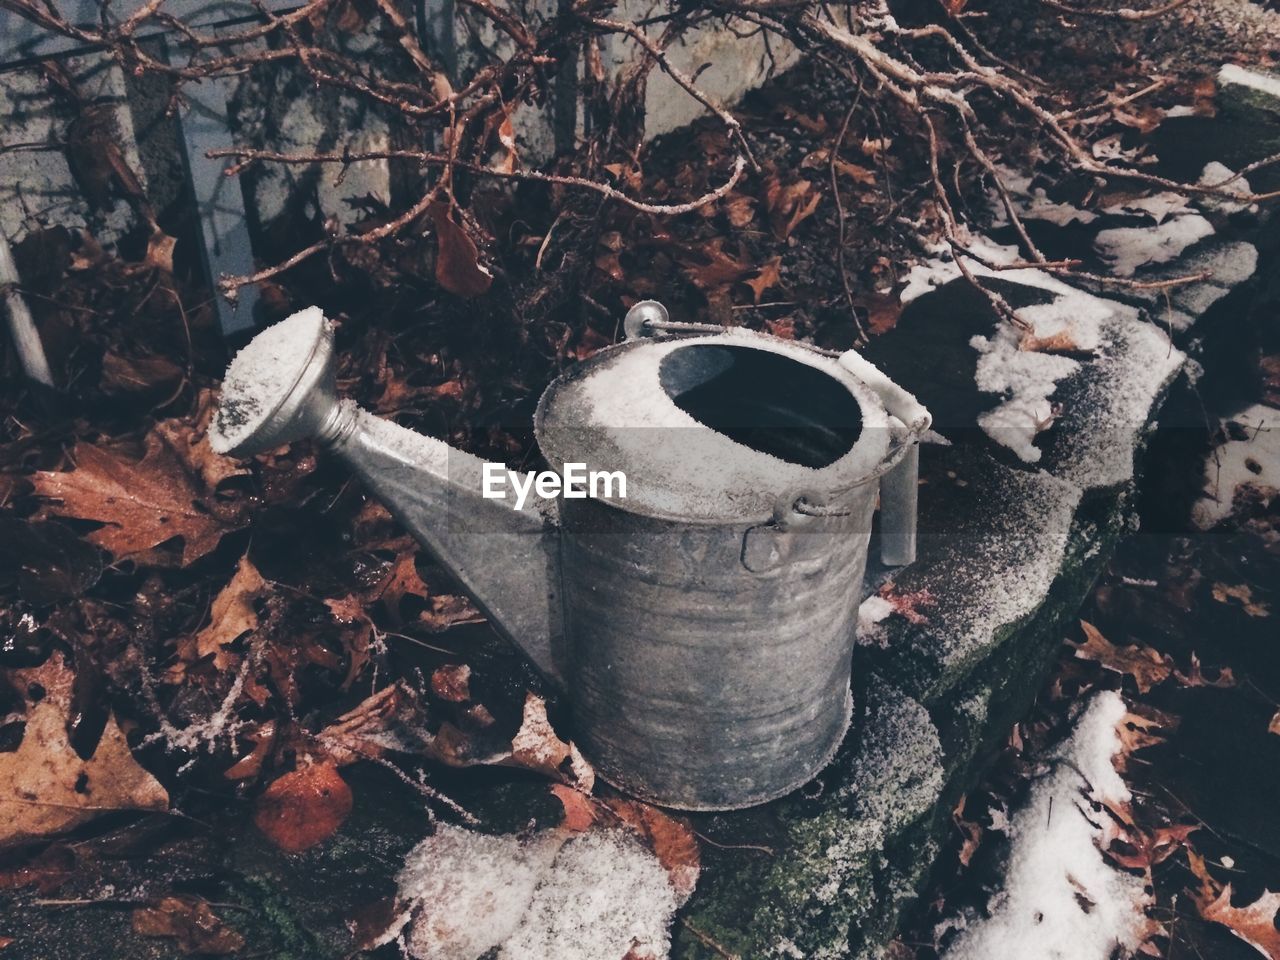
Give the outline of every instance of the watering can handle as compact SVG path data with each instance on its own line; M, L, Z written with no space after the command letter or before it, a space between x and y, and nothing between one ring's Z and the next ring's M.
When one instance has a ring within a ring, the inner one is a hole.
M876 367L855 351L849 350L839 355L837 362L873 390L881 399L891 418L902 425L899 441L907 447L897 463L880 478L881 560L886 566L902 566L913 562L916 558L918 502L919 446L921 437L931 426L931 416L926 408L911 394L893 382Z

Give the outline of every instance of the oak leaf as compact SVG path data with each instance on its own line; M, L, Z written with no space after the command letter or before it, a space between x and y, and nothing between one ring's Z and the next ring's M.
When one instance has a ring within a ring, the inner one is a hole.
M1145 693L1171 676L1174 668L1169 658L1148 647L1139 645L1124 647L1118 647L1105 638L1100 631L1087 621L1080 620L1086 638L1085 642L1074 649L1074 656L1079 659L1091 660L1114 672L1132 677L1140 693Z
M87 442L78 442L71 457L76 466L70 471L39 471L32 476L35 493L46 500L37 514L40 518L56 515L100 522L105 525L86 534L84 538L110 552L117 560L131 558L164 566L169 560L158 548L167 541L180 537L183 545L179 561L184 568L214 549L233 526L210 513L200 502L200 493L188 471L156 432L150 432L145 439L146 454L135 463Z
M67 725L71 707L73 674L58 652L38 668L11 671L11 679L17 689L24 692L34 684L43 689L43 696L27 709L23 738L17 750L0 754L0 844L48 836L69 830L107 812L126 810L166 810L169 800L166 789L134 759L124 735L113 717L109 717L93 755L81 760L68 740Z
M1188 860L1192 872L1200 882L1199 888L1191 891L1193 901L1199 913L1205 920L1226 926L1235 936L1247 943L1269 960L1280 960L1280 932L1274 924L1280 908L1280 892L1264 891L1256 901L1244 907L1234 907L1231 902L1233 893L1231 884L1220 885L1209 873L1203 857L1188 848Z
M324 841L335 833L350 813L353 803L352 793L331 759L312 762L303 761L298 768L276 779L258 799L254 813L254 824L276 846L289 853L298 853Z

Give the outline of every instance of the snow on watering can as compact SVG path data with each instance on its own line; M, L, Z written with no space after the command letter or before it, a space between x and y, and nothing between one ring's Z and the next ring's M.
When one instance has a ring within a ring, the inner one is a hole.
M230 364L213 433L214 449L241 457L313 436L338 455L432 554L458 578L493 625L569 696L576 740L603 778L632 795L677 809L710 810L746 807L784 795L811 779L832 758L851 720L851 660L873 513L880 502L882 560L893 566L914 560L918 443L931 418L917 401L853 351L837 354L753 332L670 322L662 305L646 300L627 313L627 341L597 353L552 382L539 402L534 427L545 461L562 475L569 464L626 479L596 494L550 498L513 471L508 478L531 493L517 510L511 497L495 500L492 472L479 459L369 413L335 394L332 324L311 307L260 333Z

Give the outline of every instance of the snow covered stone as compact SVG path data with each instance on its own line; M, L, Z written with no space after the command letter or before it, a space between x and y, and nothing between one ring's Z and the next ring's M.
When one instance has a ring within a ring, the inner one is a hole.
M1037 781L1027 804L1013 815L1008 827L1012 847L1004 889L992 900L990 916L968 923L943 955L943 960L988 960L999 957L1042 957L1048 960L1110 960L1118 945L1131 952L1139 945L1145 925L1144 909L1148 900L1142 880L1108 864L1098 847L1102 832L1080 809L1079 798L1082 792L1093 801L1114 806L1129 800L1129 792L1111 764L1121 745L1116 728L1128 709L1118 692L1098 693L1079 720L1071 738L1058 749L1050 774Z

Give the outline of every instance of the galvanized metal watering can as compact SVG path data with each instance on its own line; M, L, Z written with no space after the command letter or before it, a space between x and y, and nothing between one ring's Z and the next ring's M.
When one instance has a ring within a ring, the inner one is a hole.
M530 498L523 506L485 496L485 465L475 457L368 413L335 395L332 325L313 307L262 332L230 365L213 434L214 449L244 456L309 436L328 446L467 589L493 625L570 697L575 739L603 778L635 796L675 808L708 810L746 807L784 795L811 779L833 756L851 720L851 658L874 509L881 504L881 559L894 566L914 560L918 443L931 418L921 405L853 351L837 354L752 332L672 323L662 305L647 300L627 313L625 343L599 352L552 383L541 398L534 425L543 456L556 471L570 464L625 475L625 497L617 484L594 497Z

